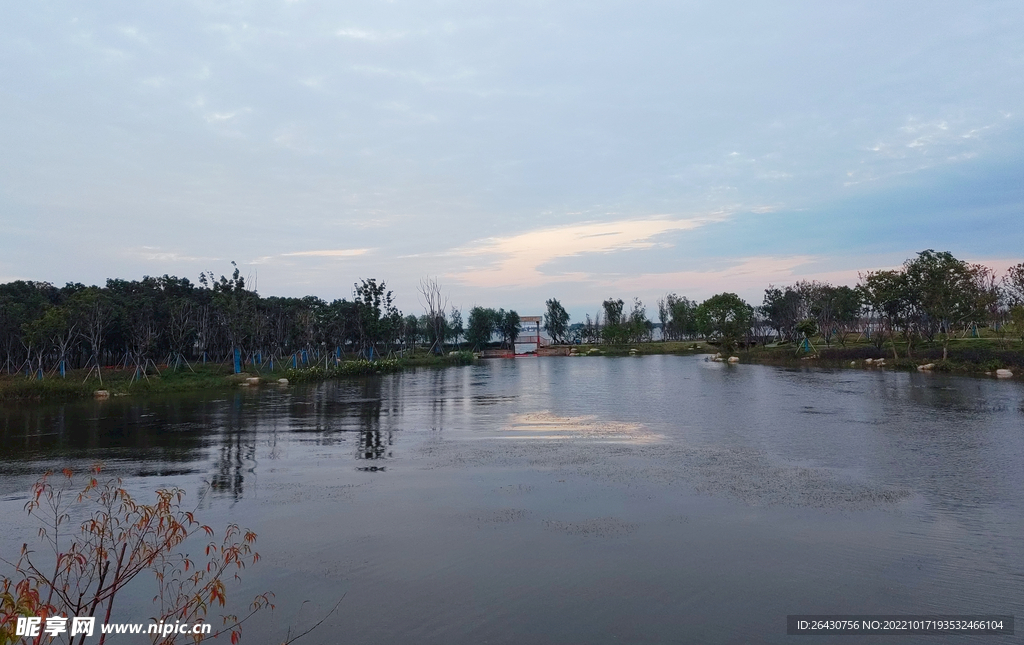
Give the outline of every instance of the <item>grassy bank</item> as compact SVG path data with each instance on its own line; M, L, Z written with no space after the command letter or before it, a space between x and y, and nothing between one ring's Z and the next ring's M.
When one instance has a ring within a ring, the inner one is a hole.
M811 339L812 351L805 351L795 344L783 344L734 350L731 354L738 357L741 363L755 363L797 367L818 366L836 368L873 368L876 359L884 359L882 369L917 370L919 366L933 364L934 371L964 374L985 375L999 369L1009 369L1017 376L1024 376L1024 342L989 337L957 339L950 342L947 360L942 360L942 345L938 342L915 344L908 359L906 343L896 343L898 357L894 359L891 344L880 349L868 342L848 342L845 347L836 345L829 347L819 339ZM627 356L661 354L673 354L682 355L720 352L717 346L700 341L669 341L620 345L581 345L571 346L579 356Z
M474 359L471 352L455 352L440 357L424 353L398 358L374 361L354 360L342 361L338 366L292 369L258 370L249 365L241 374L235 374L229 366L221 364L196 365L191 368L149 370L145 376L136 376L135 369L103 369L102 385L94 374L86 381L87 370L71 370L65 378L46 376L42 380L24 375L0 375L0 400L67 400L94 396L98 389L115 396L238 388L252 378L258 378L261 382L274 383L283 378L291 382L309 382L395 372L415 367L442 367L472 363Z
M195 372L186 368L175 371L163 369L158 372L151 369L147 375L137 377L134 369L105 369L102 373L102 384L94 373L86 380L87 370L69 370L65 379L58 376L45 376L42 380L22 375L0 375L0 400L36 399L41 400L57 400L90 397L98 390L104 390L113 395L120 395L153 392L178 392L232 387L237 385L237 378L232 378L230 368L222 365L195 366Z
M455 352L440 356L421 351L401 357L376 361L346 360L335 366L260 371L249 365L242 374L233 374L230 366L219 364L198 365L188 368L152 370L144 377L137 377L134 370L104 369L102 386L95 376L85 381L85 370L70 371L65 379L49 375L41 380L20 375L0 375L0 400L65 400L94 396L95 390L104 390L113 396L238 388L252 378L271 384L283 378L291 382L310 382L396 372L412 368L434 368L470 364L475 360L471 352ZM915 370L920 366L931 363L935 372L983 375L1001 369L1010 369L1016 378L1024 377L1024 342L982 337L953 340L950 344L948 358L942 361L942 347L938 342L915 345L908 359L906 344L896 343L898 358L894 359L891 346L880 349L867 342L848 343L845 347L837 346L827 347L819 340L812 339L813 349L809 353L792 344L773 345L733 351L742 363L755 363L797 367L818 366L835 368L880 369L866 360L886 359L882 369ZM668 341L619 345L578 345L565 347L581 357L654 355L659 354L688 355L718 352L718 348L702 341Z
M815 349L807 353L795 345L789 344L759 348L736 352L742 362L751 362L791 366L812 364L821 366L863 368L872 366L879 359L884 359L884 368L899 370L916 370L921 366L931 364L934 371L953 373L983 375L1001 369L1009 369L1017 376L1024 375L1024 347L1020 342L1010 343L995 339L978 338L954 340L950 344L947 357L944 361L941 344L936 343L913 346L908 358L906 343L897 343L895 359L891 346L880 349L871 344L863 343L849 344L845 347L826 347L815 343Z

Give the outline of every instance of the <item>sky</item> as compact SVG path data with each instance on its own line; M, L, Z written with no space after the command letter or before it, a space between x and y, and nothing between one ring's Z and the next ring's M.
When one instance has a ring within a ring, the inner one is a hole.
M39 0L0 4L0 282L18 279L102 284L109 276L231 274L233 260L263 295L349 297L357 279L386 280L405 313L420 311L417 286L423 277L436 277L453 305L515 308L523 315L539 314L548 298L558 298L577 321L607 298L642 299L652 312L658 297L671 292L698 300L729 290L758 305L765 287L813 279L853 285L860 271L896 266L923 249L945 250L1001 270L1024 259L1024 2L617 2L441 0L337 2L291 1L82 2Z

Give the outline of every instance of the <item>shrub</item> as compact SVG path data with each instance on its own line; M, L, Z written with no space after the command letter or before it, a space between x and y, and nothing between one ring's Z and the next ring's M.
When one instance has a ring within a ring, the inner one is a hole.
M210 607L226 607L226 579L237 578L241 569L260 560L253 548L257 534L229 523L218 541L212 528L199 523L192 512L180 508L185 492L177 488L157 490L154 504L139 504L116 477L100 483L100 468L95 468L84 486L76 485L70 469L57 476L47 472L34 486L25 510L40 521L39 539L47 547L40 556L25 544L14 563L12 577L0 576L0 645L22 641L15 633L18 616L94 617L99 624L109 623L116 596L138 576L148 572L155 575L158 590L156 622L204 622ZM239 640L243 620L271 605L271 594L261 594L251 603L248 616L223 615L223 627L211 635L230 633L232 644ZM196 562L177 548L192 538L208 537L203 561ZM175 634L161 636L157 642L166 645L175 642ZM188 635L198 643L205 635ZM86 518L78 525L71 518Z

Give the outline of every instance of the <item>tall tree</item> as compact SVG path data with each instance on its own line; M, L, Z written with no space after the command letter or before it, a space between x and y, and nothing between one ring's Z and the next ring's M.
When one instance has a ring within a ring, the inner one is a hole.
M633 306L625 325L628 329L627 336L630 342L642 342L651 338L652 324L648 319L646 313L646 308L638 298L634 298Z
M856 328L860 320L862 305L860 291L844 285L835 288L833 296L834 300L833 321L836 328L836 337L840 344L845 346L848 337Z
M552 338L552 342L556 344L565 342L568 330L570 317L564 308L557 299L552 298L545 302L547 310L544 316L544 328Z
M514 346L520 332L520 316L515 310L505 311L502 309L498 311L497 320L498 332L502 335L502 343L512 350L515 350Z
M910 298L907 280L902 271L890 270L868 272L861 275L859 287L864 303L879 322L875 343L880 349L887 336L891 344L894 359L898 358L895 342L896 331L906 324L910 308Z
M761 309L769 324L777 331L780 341L796 341L796 325L806 317L803 297L798 290L788 287L783 290L770 284L765 293Z
M662 340L667 340L670 338L669 333L669 323L671 319L671 312L669 303L674 294L669 294L668 296L659 298L657 302L658 312L658 317L660 325Z
M1024 262L1010 267L1002 281L1002 290L1008 306L1008 315L1015 332L1024 342Z
M1024 305L1024 263L1020 263L1009 268L1002 280L1002 288L1010 305Z
M378 284L375 279L365 279L355 286L355 296L354 301L356 305L361 347L365 357L380 355L380 344L390 344L398 334L401 326L401 314L393 304L393 295L391 291L386 290L386 283L382 281Z
M698 332L695 315L697 304L686 297L681 297L671 293L667 298L670 317L669 325L670 331L669 337L676 340L684 338L694 338Z
M601 331L601 336L604 341L611 344L622 344L628 342L629 331L623 320L623 315L624 303L622 299L607 299L602 304L604 319L604 325Z
M103 355L103 342L105 333L111 322L111 306L110 299L107 293L97 287L90 287L76 293L72 305L76 312L76 315L81 322L79 334L87 341L89 346L90 356L87 366L96 370L101 385L102 379L101 367Z
M449 299L436 279L427 277L420 280L418 291L424 309L428 327L430 333L431 351L438 354L443 353L443 345L448 334L448 325L447 312Z
M498 323L498 312L492 309L476 306L471 309L468 320L467 328L465 333L467 342L473 349L482 349L489 343Z
M448 315L447 336L447 341L460 349L460 340L465 330L461 310L452 306Z
M976 270L969 264L956 258L950 252L929 250L919 252L918 257L907 261L904 265L908 288L926 320L937 327L942 336L943 359L948 358L948 345L956 329L964 323L974 322L981 313L982 299L976 278Z

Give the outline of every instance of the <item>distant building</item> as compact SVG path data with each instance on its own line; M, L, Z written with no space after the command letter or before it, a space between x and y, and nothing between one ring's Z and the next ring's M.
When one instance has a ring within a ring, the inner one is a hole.
M542 316L520 316L520 332L515 344L515 354L536 353L542 343L542 339L540 330L542 321Z

